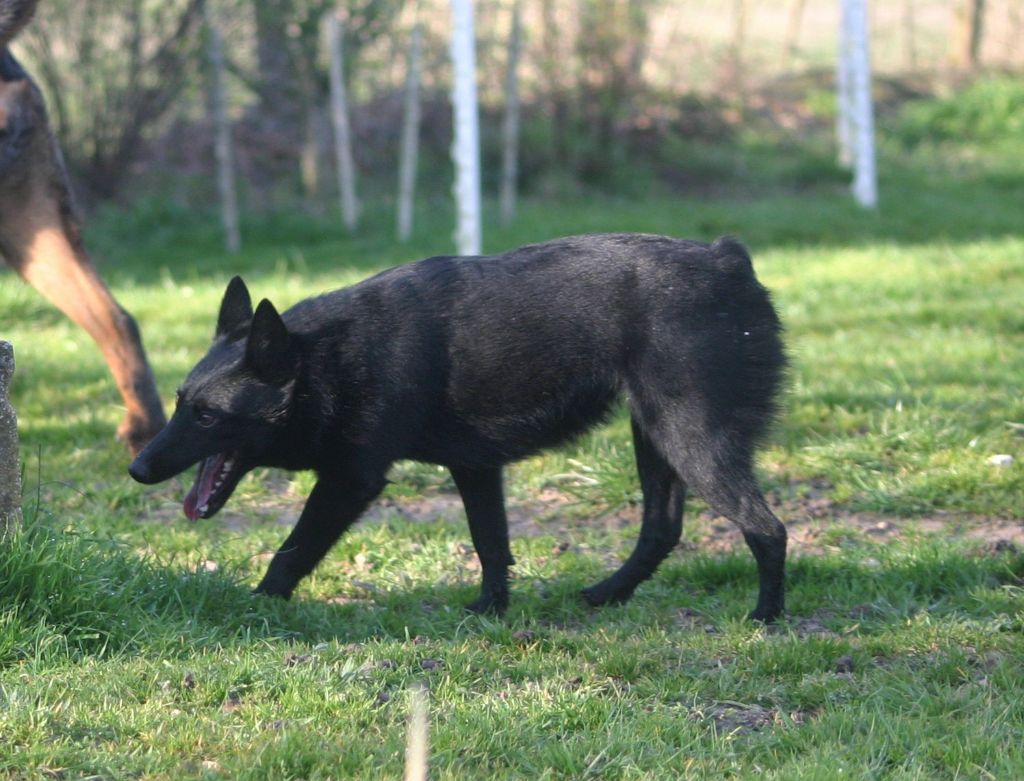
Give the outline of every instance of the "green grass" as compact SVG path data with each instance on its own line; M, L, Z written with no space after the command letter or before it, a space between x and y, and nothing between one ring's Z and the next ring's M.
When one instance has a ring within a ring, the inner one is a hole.
M429 684L433 727L431 765L437 778L667 778L688 772L709 777L750 774L755 766L774 777L832 777L824 769L843 768L855 777L974 777L983 768L996 777L1017 777L1024 761L1019 744L1021 659L1021 556L965 557L957 546L935 541L909 548L857 545L836 556L797 559L791 569L793 614L820 617L810 633L800 620L772 632L742 621L754 571L745 555L675 556L627 607L601 611L582 610L574 593L602 568L589 554L550 555L551 537L516 542L521 566L512 611L504 622L466 616L456 607L474 588L451 561L465 530L449 524L428 528L395 521L351 534L298 601L288 605L251 598L245 586L256 570L241 552L275 529L259 527L245 539L205 543L222 559L218 571L195 573L174 556L141 558L125 545L33 525L2 566L0 596L14 607L0 619L1 768L15 774L62 770L66 776L279 778L400 777L407 689L418 680ZM342 575L363 548L378 553L353 579ZM592 546L622 554L624 541L590 533ZM852 657L852 673L835 672L843 656Z
M402 768L409 687L424 680L430 688L432 778L1014 778L1024 776L1023 554L988 550L954 532L990 515L1019 523L1024 502L1019 424L1024 422L1024 171L1018 158L919 150L885 152L881 211L862 213L832 184L702 201L665 197L527 202L515 228L487 230L487 250L590 230L645 230L707 239L731 231L746 240L785 320L792 363L786 409L759 462L760 476L800 530L818 523L821 536L791 559L788 624L770 630L743 621L755 596L755 566L745 550L710 547L714 526L696 499L688 507L685 543L627 606L590 611L576 595L630 552L637 529L614 522L639 499L625 415L577 443L510 468L509 494L528 508L542 489L554 488L574 499L512 542L517 562L510 613L503 621L468 616L458 607L473 598L478 575L460 519L418 524L393 510L347 534L289 604L248 595L311 485L311 477L262 471L243 481L222 519L188 525L179 511L185 478L153 488L138 487L125 475L126 455L112 439L120 403L94 346L13 276L0 276L0 311L19 360L13 399L20 415L29 523L0 559L0 776L19 778L398 778ZM295 215L247 221L243 254L225 259L211 217L152 201L93 219L88 238L119 298L138 316L165 399L206 347L224 283L241 270L255 293L282 306L404 260L449 250L447 207L423 207L413 244L393 244L389 211L371 211L364 233L353 239L329 222ZM402 464L389 491L398 505L452 489L436 467ZM857 512L883 513L899 522L903 533L876 538L855 522ZM827 519L807 524L804 501L825 498ZM994 452L1018 456L1009 469L985 463ZM933 519L950 518L942 534L929 533Z

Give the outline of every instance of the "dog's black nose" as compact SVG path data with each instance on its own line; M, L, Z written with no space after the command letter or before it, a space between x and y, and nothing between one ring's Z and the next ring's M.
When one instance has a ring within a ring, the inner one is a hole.
M151 475L151 471L148 464L144 462L140 459L136 458L127 469L131 477L139 483L148 484L152 482Z

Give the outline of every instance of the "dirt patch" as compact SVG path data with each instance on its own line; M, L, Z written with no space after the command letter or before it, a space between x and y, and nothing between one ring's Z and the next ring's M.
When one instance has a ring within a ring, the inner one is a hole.
M813 714L803 711L797 711L785 714L774 708L738 703L716 703L710 706L693 708L687 717L694 721L710 723L714 728L716 733L721 736L742 734L759 731L767 727L777 726L781 727L802 725L808 722Z
M602 514L597 518L580 518L581 503L577 498L553 488L546 488L527 499L509 499L506 504L510 535L514 537L532 537L550 534L557 537L563 532L578 526L617 529L640 521L640 509L628 506ZM361 519L361 523L386 521L397 516L415 522L453 521L462 522L465 516L461 499L457 493L429 492L414 498L383 498L370 507Z
M953 536L977 540L996 552L1024 546L1024 521L965 515L937 515L908 518L871 513L834 509L828 515L815 517L806 515L778 513L789 531L789 550L791 555L818 555L837 550L848 544L864 540L881 542L908 534ZM715 552L724 552L742 548L744 544L740 531L727 519L704 512L694 522L706 528L697 534L705 540L700 547Z
M835 505L818 489L798 498L783 500L770 496L769 501L776 513L787 524L791 555L820 555L859 540L882 541L908 534L953 536L978 541L979 553L993 554L1024 549L1024 519L1003 518L944 513L908 518L868 512L853 512ZM513 538L549 535L559 538L569 537L574 529L597 528L614 531L629 527L639 528L642 510L639 505L627 505L589 517L581 516L579 501L568 494L549 488L527 499L510 499L508 503L510 533ZM429 522L438 520L461 521L465 518L458 494L436 493L412 499L385 499L373 506L364 517L364 522L384 521L396 515L417 522ZM697 540L683 546L713 552L725 552L746 549L742 534L731 521L706 510L683 519L688 538Z
M785 499L770 493L767 498L774 511L788 526L790 555L820 555L860 541L881 542L908 534L935 535L976 540L980 556L1024 550L1024 519L980 516L942 512L909 518L870 512L853 512L835 504L827 495L830 486L812 483L801 487ZM599 528L610 532L639 527L643 508L633 504L596 511L568 493L549 487L526 498L510 498L506 505L512 539L548 535L563 541L561 550L553 551L553 556L568 548L574 530ZM415 498L381 498L362 516L361 524L386 522L397 517L418 523L445 521L464 523L465 514L458 493L429 491ZM224 510L213 520L230 531L243 531L250 523L272 521L291 528L298 519L305 497L296 495L285 483L272 492L273 498L248 507L246 512ZM684 517L685 540L680 544L685 548L717 553L746 549L740 530L727 519L706 510ZM182 517L180 503L168 501L148 511L143 518L151 522L178 522Z
M881 542L910 534L927 536L936 535L978 541L978 553L989 555L1024 549L1024 519L981 516L940 511L925 516L903 517L871 512L855 512L835 504L827 495L831 485L811 483L803 486L792 496L783 499L774 493L767 496L771 508L786 525L789 533L789 550L791 555L821 555L861 541ZM741 532L727 519L705 510L692 520L687 519L700 542L700 549L721 552L744 548Z

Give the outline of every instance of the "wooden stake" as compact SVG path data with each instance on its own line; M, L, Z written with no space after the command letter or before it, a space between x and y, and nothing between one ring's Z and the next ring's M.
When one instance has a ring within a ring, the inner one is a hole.
M14 352L11 344L0 340L0 541L17 531L21 523L21 477L16 413L9 401L9 388L15 369Z

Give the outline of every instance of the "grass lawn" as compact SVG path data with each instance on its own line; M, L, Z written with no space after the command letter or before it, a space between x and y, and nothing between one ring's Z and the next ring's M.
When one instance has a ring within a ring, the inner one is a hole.
M402 463L384 502L343 540L289 604L248 595L312 486L310 476L261 471L246 479L220 517L191 526L179 511L187 479L147 489L129 481L126 454L112 439L120 403L94 345L12 275L0 276L3 337L15 343L19 363L14 392L23 442L28 528L0 558L0 776L19 778L400 778L410 686L423 680L429 688L432 778L1024 778L1024 597L1022 427L1024 414L1024 172L1018 162L931 173L887 163L879 214L860 213L837 188L702 201L659 197L526 203L514 229L487 231L487 250L592 230L642 230L706 239L731 231L746 241L783 315L793 364L786 410L759 461L760 478L793 534L788 621L770 629L743 621L757 591L753 560L734 534L694 499L688 506L683 545L626 607L586 609L576 594L627 555L636 536L639 493L625 417L563 450L515 465L508 476L516 539L512 606L504 621L468 616L459 607L474 598L479 569L448 476L434 467ZM323 221L293 215L246 224L244 253L225 259L212 220L153 202L94 219L88 236L108 281L139 321L165 399L206 348L226 279L241 271L256 297L269 296L280 308L398 262L450 250L445 206L423 207L413 244L394 245L389 213L374 214L356 239ZM999 452L1017 458L1007 469L986 462Z

